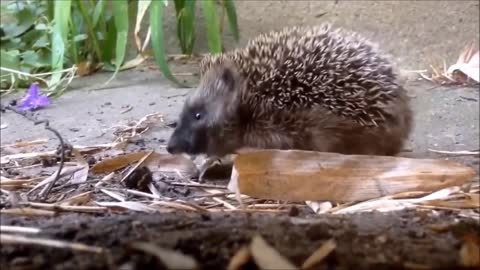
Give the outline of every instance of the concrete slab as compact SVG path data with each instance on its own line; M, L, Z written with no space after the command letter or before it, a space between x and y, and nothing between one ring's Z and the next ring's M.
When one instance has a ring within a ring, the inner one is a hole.
M315 25L326 22L358 32L380 44L383 49L392 55L402 69L421 69L428 68L430 63L443 64L443 59L449 64L456 61L460 52L468 42L474 42L478 47L480 28L480 1L476 0L466 1L398 1L372 0L356 1L334 0L294 0L249 0L247 1L235 1L241 36L239 47L244 44L251 38L261 33L282 28L286 26L309 25ZM164 24L167 47L170 53L179 53L173 5L168 5ZM195 27L197 32L196 36L195 51L200 52L208 51L205 22L200 1L198 1ZM224 29L223 40L227 49L235 47L231 33L226 19L223 24Z
M181 109L182 104L189 89L183 89L175 88L156 72L127 71L119 74L118 78L113 82L111 88L95 91L88 90L92 84L105 81L110 74L100 74L85 78L78 79L73 86L76 90L70 91L54 101L53 105L37 112L38 117L49 119L52 126L60 131L63 136L70 142L75 144L88 145L111 142L113 137L111 128L125 124L129 121L135 121L148 114L158 112L164 114L166 121L174 121ZM428 148L453 151L458 150L470 150L479 149L479 89L464 87L439 87L427 82L409 81L407 87L413 97L413 105L415 113L415 127L409 147L415 156L428 156ZM1 144L11 143L17 140L30 140L42 138L53 138L52 134L46 131L40 126L35 126L20 116L9 112L2 113L1 124L8 124L7 128L1 130ZM171 132L171 128L158 126L145 136L147 146L159 151L164 151L163 140L167 140ZM134 108L124 114L126 104ZM54 138L50 143L50 147L54 147L58 142ZM2 98L2 103L14 97Z

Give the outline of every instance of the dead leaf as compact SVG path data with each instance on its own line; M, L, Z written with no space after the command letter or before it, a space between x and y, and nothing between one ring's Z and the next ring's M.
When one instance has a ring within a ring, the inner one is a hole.
M96 188L111 181L115 175L114 172L112 172L102 178L100 181L98 181L95 185Z
M8 155L0 157L0 164L4 164L8 163L13 160L22 159L36 158L38 157L51 156L55 154L55 153L54 149L53 151L43 152L37 152L23 153Z
M138 8L134 33L135 41L137 48L139 51L143 51L142 48L141 39L140 41L139 33L141 29L141 23L149 6L151 2L151 0L141 0L143 1L138 1Z
M415 191L433 191L452 186L461 185L471 180L476 174L472 168L448 160L428 159L416 159L400 157L355 155L345 155L334 153L328 153L294 150L266 150L239 154L235 159L231 178L228 186L228 190L257 198L293 201L323 201L344 202L361 201L402 192Z
M91 169L94 174L110 173L123 168L138 161L148 153L146 152L136 152L134 153L129 153L124 155L120 155L110 159L106 159L99 162L94 165Z
M318 264L332 252L336 247L336 242L332 239L331 239L326 242L318 249L308 258L306 259L301 268L304 269L309 269L313 267Z
M100 191L113 198L119 201L125 201L125 196L122 195L118 193L104 189L100 189Z
M69 175L70 175L80 170L84 169L84 167L82 166L76 166L72 167L63 167L59 177L63 177ZM33 187L29 192L30 193L39 188L48 184L54 180L55 180L56 176L58 170L51 175Z
M272 247L259 235L256 235L253 239L250 245L251 254L254 259L257 266L261 269L281 269L285 270L290 269L299 269L290 262L277 251Z
M83 76L87 76L91 74L92 74L99 69L99 66L94 65L93 66L91 61L86 60L81 62L76 65L77 69L76 73L81 77Z
M479 245L480 243L479 239L480 240L477 236L472 234L469 234L464 237L462 246L460 250L460 262L463 266L470 267L480 267L480 249Z
M86 165L82 165L83 167L79 170L73 173L73 174L72 178L70 182L73 184L79 184L84 183L88 178L89 166L87 163Z
M480 207L480 194L476 194L470 193L466 198L459 200L433 200L422 203L422 205L437 207L443 207L461 209L470 209L468 208L479 209Z
M135 58L128 61L123 64L120 69L121 71L130 69L134 68L138 66L145 61L145 57L141 54L138 54Z
M474 44L472 43L466 47L459 57L456 63L449 67L447 71L447 74L453 77L458 76L458 72L460 72L468 78L461 77L457 77L459 82L466 83L468 79L472 79L477 82L480 82L480 68L479 64L480 58L480 52L478 51L474 53Z
M137 162L137 164L131 168L130 169L123 177L120 182L124 182L134 171L142 165L145 161L153 152L154 151L151 151L147 153Z
M190 159L182 155L161 154L154 152L145 160L144 165L149 168L153 172L179 172L187 176L194 175L198 174L197 168L194 162Z
M56 203L63 205L83 205L91 201L92 197L92 191L88 191L83 193L81 193Z
M438 200L443 199L447 199L450 195L460 191L460 187L450 187L437 191L425 196L419 198L401 199L391 199L396 197L396 195L387 196L379 198L369 200L345 207L341 206L335 207L327 211L334 214L344 214L358 212L369 211L373 211L373 210L381 212L401 210L415 207L419 204L424 202Z
M165 265L167 269L181 269L185 270L194 269L199 269L198 264L195 259L190 256L184 254L180 252L168 249L163 248L153 244L145 242L136 242L131 244L132 247L136 249L147 253L153 255Z

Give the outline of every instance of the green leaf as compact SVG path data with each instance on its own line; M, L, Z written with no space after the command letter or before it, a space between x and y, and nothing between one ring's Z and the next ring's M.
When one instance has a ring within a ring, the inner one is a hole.
M115 25L117 32L116 41L115 60L115 64L116 68L115 72L109 80L104 84L107 84L115 77L123 63L124 62L127 45L128 35L129 22L128 5L128 0L117 0L112 2L114 14L114 19Z
M17 50L13 50L7 51L2 49L0 50L1 62L1 67L17 70L19 67L20 56L20 52Z
M19 70L20 63L20 53L18 50L14 50L8 51L1 49L0 52L1 67L0 72L0 78L1 82L0 83L2 88L7 88L11 86L14 82L15 78L11 76L7 76L11 74L13 74L9 71L3 69L5 68L13 70Z
M223 0L223 1L226 11L229 23L230 31L231 31L233 35L235 40L238 42L240 37L237 19L236 11L235 6L233 0Z
M105 65L109 65L111 63L109 63L113 56L114 49L116 45L116 40L117 34L115 25L114 20L110 19L107 21L106 30L106 37L105 41L103 45L103 57L102 61L103 61Z
M220 53L222 50L222 46L220 36L220 31L219 22L215 5L215 2L212 0L203 0L203 9L206 21L207 31L208 43L209 49L211 53Z
M197 2L194 0L188 1L182 1L182 4L179 3L178 6L180 7L177 13L177 33L180 43L182 49L182 53L187 54L191 54L193 50L195 38L194 31L195 4Z
M39 52L29 50L22 53L21 54L21 66L22 70L24 70L28 69L28 73L34 73L39 69L44 67L50 63L43 61L42 60Z
M47 32L42 30L31 30L24 34L21 38L22 41L25 42L25 46L27 46L23 49L27 50L31 49L34 43L35 44L39 39L46 38L47 38Z
M47 36L48 35L44 35L35 41L35 42L32 46L32 48L36 49L40 48L44 48L50 45L50 42Z
M52 61L51 63L53 71L59 71L63 69L64 60L65 54L65 45L67 40L68 30L68 26L71 10L71 0L64 0L60 1L55 1L54 6L54 24L52 36ZM60 81L62 74L58 72L52 75L50 82L50 86L56 85Z
M150 15L151 37L151 42L155 59L157 64L165 77L181 87L187 87L181 83L174 77L169 68L166 58L164 46L163 30L162 25L163 19L164 5L163 1L152 1L150 8Z
M26 8L24 8L18 12L15 16L17 20L17 24L7 25L6 26L4 30L4 31L6 35L12 37L16 37L21 35L34 26L35 20L36 20L36 16L34 12L30 9Z
M106 2L102 0L99 0L96 5L94 11L92 23L93 23L93 27L97 27L97 23L98 24L101 17L104 12L105 8L105 6Z
M2 40L0 48L4 50L14 50L18 49L19 50L23 49L24 45L24 42L19 38L14 38L12 39Z
M77 2L79 9L86 24L88 32L88 34L92 43L94 51L97 57L97 59L102 59L102 52L100 48L100 46L95 33L95 29L90 19L90 16L83 3L83 0L77 0ZM122 3L120 2L124 0L118 0L114 2L114 7L116 3ZM127 17L127 21L128 23L128 19Z

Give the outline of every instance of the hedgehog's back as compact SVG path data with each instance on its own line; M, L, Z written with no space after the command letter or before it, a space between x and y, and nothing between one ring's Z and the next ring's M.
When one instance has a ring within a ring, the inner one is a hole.
M245 102L255 107L262 103L274 109L287 110L323 106L335 113L355 120L363 124L375 124L383 121L386 113L384 109L400 95L403 95L401 88L397 85L396 76L387 57L382 54L373 43L355 33L346 31L342 29L332 29L329 24L319 26L295 27L286 28L280 31L274 31L260 35L249 42L246 47L234 50L230 52L205 58L201 65L202 74L213 65L221 65L224 60L233 61L248 81L248 91L245 95Z

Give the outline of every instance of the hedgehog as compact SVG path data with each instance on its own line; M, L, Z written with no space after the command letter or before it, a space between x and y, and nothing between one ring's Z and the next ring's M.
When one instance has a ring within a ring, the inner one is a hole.
M408 95L401 83L389 55L381 51L378 45L357 33L340 28L334 28L330 23L314 26L295 26L262 34L249 41L245 47L204 57L200 63L200 81L198 87L191 92L186 99L175 128L167 144L167 150L170 154L207 155L206 161L200 169L201 176L214 162L227 155L237 153L242 149L274 149L287 150L291 149L346 154L395 156L400 152L412 129L412 112Z

